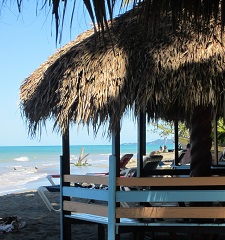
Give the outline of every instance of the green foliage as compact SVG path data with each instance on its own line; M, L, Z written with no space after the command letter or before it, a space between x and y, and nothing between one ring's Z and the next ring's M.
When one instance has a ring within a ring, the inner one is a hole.
M152 123L153 127L154 125L154 130L153 128L152 132L157 133L158 133L160 137L164 139L166 142L167 137L174 133L173 124L172 122L165 122L161 121L160 123Z
M152 124L154 127L155 128L151 131L159 134L161 138L162 138L166 141L170 135L174 135L174 123L172 122L167 122L161 121L158 123L152 123ZM217 138L218 144L224 144L225 142L225 125L223 119L219 119L217 123ZM185 139L185 142L189 142L190 137L189 128L183 123L179 122L178 125L178 132L179 142L181 138L182 139ZM211 136L213 140L213 126Z
M90 166L92 165L88 163L87 160L83 162L79 162L79 161L72 164L75 166L81 167L82 166Z
M220 144L225 143L225 127L223 119L219 119L217 123L217 138L218 144Z
M178 125L178 137L180 138L184 138L189 139L190 137L190 131L188 127L183 123L179 122Z
M151 124L155 127L154 128L151 132L158 133L160 137L164 139L165 143L166 142L169 136L174 135L174 122L170 122L160 121L160 123L153 123ZM178 125L178 137L181 138L189 139L190 138L189 129L184 123L179 122Z

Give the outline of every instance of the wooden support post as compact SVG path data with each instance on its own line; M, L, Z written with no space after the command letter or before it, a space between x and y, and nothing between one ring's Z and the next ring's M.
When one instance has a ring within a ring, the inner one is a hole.
M60 239L63 240L71 240L71 225L69 222L69 220L65 219L64 214L66 214L65 210L64 212L63 209L63 201L66 200L70 200L70 198L68 197L64 197L63 194L63 186L65 186L69 184L70 183L64 183L63 176L65 174L70 174L70 152L69 133L69 128L67 132L67 133L62 135L62 151L63 155L60 158L60 210Z
M146 114L142 112L139 112L138 117L138 127L137 132L138 142L137 159L137 177L138 177L142 176L143 164L143 155L146 155Z
M116 238L116 225L115 225L117 220L116 217L116 189L117 191L116 182L116 177L120 177L120 129L117 130L117 131L112 134L112 154L109 158L109 187L108 208L108 240L115 240Z
M190 141L191 145L190 152L191 150L190 176L194 177L201 176L211 176L211 163L212 159L211 150L212 145L211 132L212 128L211 127L211 107L197 106L193 111L191 118L191 122Z
M120 175L120 129L118 129L114 134L113 132L112 139L112 155L115 156L116 160L116 176L119 177Z
M175 165L178 165L178 143L179 139L178 134L178 123L177 119L174 123L174 134L175 148Z
M217 133L217 117L215 112L214 117L214 163L212 164L217 165L218 165L218 148Z

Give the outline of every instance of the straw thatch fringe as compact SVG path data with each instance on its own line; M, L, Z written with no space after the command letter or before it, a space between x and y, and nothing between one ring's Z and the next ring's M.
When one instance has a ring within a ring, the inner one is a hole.
M220 116L225 115L224 106L224 87L225 83L224 76L225 65L223 41L219 32L220 25L211 24L203 33L199 33L190 23L190 27L171 32L172 25L168 21L168 14L158 27L157 33L149 33L146 39L144 28L138 24L139 17L129 12L115 19L109 27L110 35L106 32L104 42L92 29L80 35L76 40L71 42L54 54L22 83L20 95L22 111L28 123L31 134L35 134L38 128L49 118L54 119L56 129L61 129L64 133L68 126L68 120L81 124L93 125L95 133L101 124L108 126L109 132L118 127L118 123L128 108L134 109L135 116L141 110L147 111L149 120L161 118L168 120L189 120L190 114L197 105L216 107Z

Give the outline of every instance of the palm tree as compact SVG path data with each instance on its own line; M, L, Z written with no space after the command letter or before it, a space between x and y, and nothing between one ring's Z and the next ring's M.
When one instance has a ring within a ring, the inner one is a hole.
M223 32L225 20L225 0L213 0L209 1L203 0L132 0L100 0L96 1L92 0L82 0L91 18L96 30L102 30L99 32L104 33L108 28L108 21L109 17L113 21L114 12L115 6L122 6L134 8L138 8L141 6L139 13L142 17L139 23L145 26L145 32L147 36L149 31L157 33L159 25L162 19L168 16L168 21L171 21L171 32L182 31L190 24L194 25L196 30L204 34L209 34L206 30L205 26L214 24L215 26L219 24L221 27L221 36ZM191 122L190 130L191 130L190 138L191 144L191 176L206 176L210 175L211 155L210 151L212 142L210 137L211 129L211 120L213 109L209 106L200 103L193 112L190 119L186 120ZM68 8L68 0L53 0L51 1L43 1L43 7L52 9L52 13L55 19L56 35L56 40L58 37L59 29L59 25L64 23L65 15L66 13L71 12L71 23L73 19L74 11L76 0L73 0L73 5L72 9ZM16 1L19 9L17 10L22 11L22 4L24 4L25 0ZM2 0L2 8L6 4L7 0Z
M221 29L223 32L225 21L225 10L224 6L225 2L224 0L213 0L209 1L205 0L97 0L99 1L91 0L82 0L90 16L95 27L102 30L107 29L108 23L108 19L113 19L115 7L121 6L121 11L126 11L127 7L134 8L141 4L143 7L143 11L140 11L140 15L144 16L142 24L145 24L146 28L146 32L153 29L157 32L157 26L162 18L164 17L164 13L172 12L172 16L171 20L174 28L179 27L185 28L185 23L190 21L199 26L199 22L204 22L204 24L211 24L210 20L213 16L215 20L214 24L217 24L217 19L221 25ZM46 0L41 3L37 0L37 9L41 8L42 9L46 8L48 13L50 9L55 19L56 34L56 38L58 37L59 29L59 25L64 23L65 15L68 12L71 16L71 24L73 20L74 11L77 1L75 0L71 1L65 0L52 0L46 1ZM18 7L18 11L21 12L26 1L24 0L17 0L16 3ZM0 11L4 8L9 0L2 0ZM199 29L200 31L204 29Z

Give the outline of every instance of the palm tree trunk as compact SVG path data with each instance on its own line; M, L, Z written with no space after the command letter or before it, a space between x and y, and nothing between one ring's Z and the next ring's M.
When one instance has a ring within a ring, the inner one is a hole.
M211 165L212 157L211 153L212 141L210 134L211 134L211 110L209 107L207 108L201 106L197 106L193 112L192 116L191 117L190 141L191 145L191 151L190 176L210 176L211 174Z

